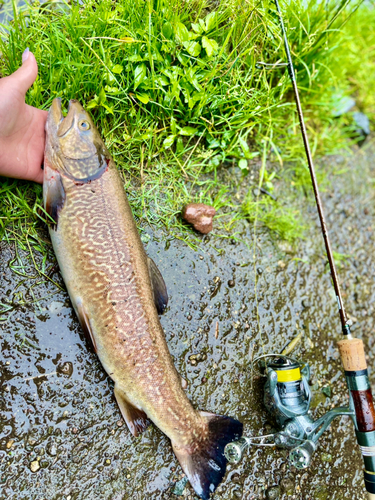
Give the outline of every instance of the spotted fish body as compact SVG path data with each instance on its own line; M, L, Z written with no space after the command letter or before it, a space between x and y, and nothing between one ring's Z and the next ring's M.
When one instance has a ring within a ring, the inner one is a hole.
M47 137L45 157L44 203L51 220L50 233L53 245L68 292L83 329L90 338L104 368L115 383L114 392L121 411L131 432L136 435L145 429L149 419L171 439L174 451L196 492L204 499L208 499L225 474L226 462L223 453L224 445L242 433L242 424L231 418L196 411L183 391L180 378L173 364L157 314L164 309L167 299L164 282L155 264L145 254L119 174L91 119L78 102L71 101L67 117L63 117L59 100L55 99L50 110L46 126Z

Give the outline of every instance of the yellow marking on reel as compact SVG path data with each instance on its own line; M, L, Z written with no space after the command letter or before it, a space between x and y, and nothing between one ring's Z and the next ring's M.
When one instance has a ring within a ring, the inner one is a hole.
M301 379L301 375L300 368L298 367L293 369L287 370L276 370L277 375L278 379L278 382L284 383L287 382L291 382L296 381Z

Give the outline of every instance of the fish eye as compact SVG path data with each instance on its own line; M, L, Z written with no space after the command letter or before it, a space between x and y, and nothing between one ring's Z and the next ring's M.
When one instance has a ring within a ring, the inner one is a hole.
M90 124L85 120L81 120L78 124L79 128L84 131L86 131L90 129Z

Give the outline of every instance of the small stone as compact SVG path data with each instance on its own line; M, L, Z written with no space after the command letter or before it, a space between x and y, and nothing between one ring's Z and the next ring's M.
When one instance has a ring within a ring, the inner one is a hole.
M64 411L62 416L64 417L62 418L68 418L69 416L69 412L66 410Z
M287 477L284 477L280 482L280 486L282 491L288 495L288 496L293 494L295 485L294 486L294 482L291 478Z
M233 280L229 280L228 282L228 286L231 288L233 288L235 285L235 281Z
M330 398L331 398L332 394L332 390L331 386L326 386L322 388L321 391L324 395Z
M106 459L105 462L105 463L107 466L111 464L111 460L110 459Z
M193 225L196 230L203 234L208 234L213 229L212 220L216 213L214 207L200 203L196 204L192 203L184 206L182 213L182 217L188 222Z
M70 362L65 362L63 363L58 365L56 371L61 374L66 375L70 377L72 375L73 371L73 364Z
M286 266L285 262L281 260L279 261L278 262L278 266L280 269L284 269Z
M325 452L321 453L321 460L324 462L332 462L332 455L328 453L323 453Z
M202 260L205 258L201 255L199 255L199 259Z
M280 498L280 487L278 486L272 486L266 490L266 499L269 500L276 500Z
M257 272L260 276L263 272L263 268L261 267L257 267Z
M15 440L11 439L7 442L6 447L8 449L10 449L14 443L14 441Z
M116 423L118 427L124 426L122 425L124 424L123 420L118 420Z
M72 431L75 435L76 434L79 432L78 427L77 429L76 427L72 429Z
M203 384L207 382L207 378L205 377L204 376L201 380Z
M31 462L30 466L30 470L34 473L38 471L40 467L39 463L40 462L36 460L32 462Z
M55 444L56 443L51 443L47 445L47 453L51 456L56 456L57 452L57 448Z
M196 359L192 359L190 362L192 366L196 366L197 364L197 363Z
M184 477L176 483L173 488L172 493L178 496L182 496L186 485L188 481L186 477Z
M370 121L368 117L368 116L361 112L357 112L353 113L353 118L355 123L358 128L358 132L362 133L361 134L366 136L370 134L371 130L370 129Z
M189 314L187 317L188 320L190 321L192 319L192 315Z

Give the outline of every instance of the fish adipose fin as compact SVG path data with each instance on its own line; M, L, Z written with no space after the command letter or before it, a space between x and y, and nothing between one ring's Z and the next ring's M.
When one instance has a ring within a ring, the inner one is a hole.
M158 268L153 260L149 256L147 259L149 271L150 278L153 292L154 300L155 305L159 314L163 313L168 303L168 295L166 286L163 278Z
M230 417L222 416L201 412L201 415L208 420L208 434L206 438L194 446L185 448L178 448L173 446L174 451L183 469L196 493L204 500L209 500L210 496L215 490L224 477L226 470L227 461L224 455L224 447L230 442L238 439L242 435L243 427L242 423Z
M141 433L148 427L149 423L146 413L132 405L126 398L123 391L120 389L118 389L115 384L114 392L117 403L120 409L122 415L131 433L136 437Z

